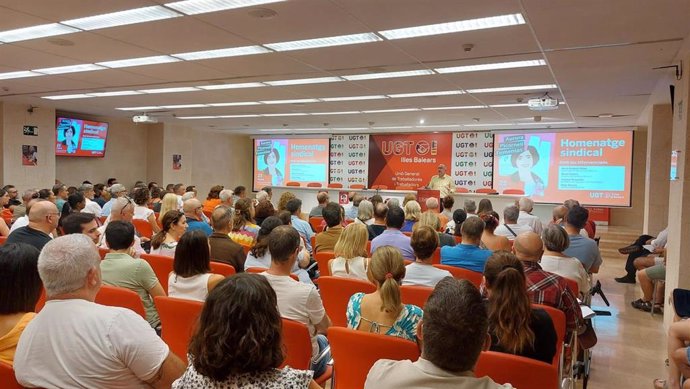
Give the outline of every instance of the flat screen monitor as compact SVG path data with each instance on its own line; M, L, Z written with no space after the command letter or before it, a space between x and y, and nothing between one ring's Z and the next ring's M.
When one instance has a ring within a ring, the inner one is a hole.
M56 133L55 152L56 156L81 157L103 157L105 152L108 128L108 123L98 122L65 117L58 117L56 120Z
M254 139L254 152L253 187L255 191L267 186L284 186L289 182L298 182L303 187L312 182L321 183L324 187L328 185L329 162L329 139L325 138L317 139L293 138L277 139Z

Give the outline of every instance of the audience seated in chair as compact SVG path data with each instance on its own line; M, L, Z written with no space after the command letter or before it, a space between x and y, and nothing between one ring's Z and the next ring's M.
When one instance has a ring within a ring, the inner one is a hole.
M151 238L151 254L174 257L176 247L181 237L186 231L188 226L184 213L176 210L170 210L162 217L162 229Z
M433 288L442 279L446 277L452 276L450 272L433 267L432 262L432 257L439 246L439 235L432 227L423 225L416 228L411 237L411 246L414 251L416 259L413 263L406 265L406 270L402 285L411 285L424 286Z
M335 258L328 261L329 271L331 276L367 280L367 271L369 263L369 253L367 252L368 232L366 225L361 223L352 223L345 228L339 238L334 248L334 252Z
M481 239L485 225L483 220L478 217L471 217L463 222L461 229L463 242L453 247L441 247L441 264L459 267L478 272L483 272L486 259L493 253L489 250L480 248Z
M322 217L323 210L329 201L329 196L327 191L319 191L316 196L318 205L310 210L309 217Z
M597 243L592 239L583 236L579 233L585 225L589 216L589 211L578 205L571 207L566 215L565 228L569 235L570 241L570 246L563 252L567 255L577 258L581 262L588 273L598 273L600 267L602 263L602 258Z
M403 206L404 212L404 216L405 220L403 225L400 229L400 231L405 232L412 232L414 226L419 220L421 216L421 207L419 203L415 200L410 200Z
M215 208L221 203L220 192L225 188L221 185L213 185L210 189L206 199L203 204L203 211L208 213L212 213Z
M628 283L635 284L635 279L636 271L644 267L654 266L656 255L662 253L666 247L668 235L668 226L665 229L660 232L656 238L649 235L644 234L640 236L629 246L623 247L618 250L621 254L628 255L626 262L625 269L627 274L622 277L614 278L618 283ZM643 246L650 245L651 251Z
M324 207L322 214L327 227L326 230L316 235L314 249L316 252L323 251L334 251L335 245L343 231L343 226L341 226L342 219L341 208L337 203L331 202Z
M504 217L503 224L501 224L495 229L494 233L495 235L504 236L510 240L514 240L517 236L525 232L532 231L530 227L523 225L518 224L519 210L517 206L512 205L504 208Z
M81 213L72 213L63 219L62 229L64 235L73 234L83 234L89 237L95 245L98 245L100 241L101 233L97 224L95 215L88 213Z
M213 231L210 225L205 220L203 212L203 207L200 201L195 198L184 200L183 209L188 226L187 231L201 230L207 237L211 235Z
M463 209L457 209L453 212L452 219L446 224L444 232L451 235L456 236L461 236L461 227L464 222L467 218L467 212Z
M440 232L442 224L439 218L439 213L428 210L421 214L418 222L414 225L413 231L422 226L427 226L431 227L435 231L437 231L437 235L439 239L439 247L451 246L455 246L456 242L453 236L442 232Z
M223 275L211 273L209 245L206 235L200 230L187 231L181 238L175 250L173 266L173 271L168 278L168 295L172 297L200 301L204 302L208 294L219 282L225 278Z
M529 227L532 231L540 235L542 234L543 226L541 220L536 216L532 215L533 208L534 204L533 200L527 197L523 197L519 199L519 215L517 220L517 224Z
M157 223L155 216L154 211L148 207L148 203L150 199L149 191L145 188L134 188L132 198L135 204L134 213L133 219L144 220L148 221L151 226L151 230L155 233L160 232L160 227Z
M109 222L116 221L123 221L129 223L133 221L135 203L129 197L120 197L115 200L112 207L112 211L107 223L98 228L101 233L101 238L99 248L108 249L106 234L106 229ZM149 240L146 238L141 238L135 235L134 250L133 256L138 258L145 252L141 243Z
M401 252L404 259L409 260L414 260L415 256L410 244L410 237L405 235L400 231L404 223L405 214L402 208L394 206L389 206L386 216L386 230L377 237L372 240L371 247L371 252L374 253L379 247L386 246L392 246L397 248Z
M291 223L292 227L296 229L299 233L301 237L304 241L306 245L307 250L312 254L312 249L310 241L314 233L310 224L306 220L301 219L302 207L302 201L296 198L289 201L286 205L286 211L290 212L291 216Z
M55 204L46 200L38 200L32 205L28 216L29 224L19 228L11 233L6 240L6 244L17 243L25 243L33 246L40 250L52 239L52 235L55 231L58 225L59 215Z
M252 200L244 198L235 201L235 217L233 221L233 232L240 232L254 237L258 234L259 226L255 224L255 210Z
M510 251L512 247L512 245L506 236L497 235L494 233L500 222L499 216L494 210L480 213L479 216L485 224L484 230L482 234L480 247L493 251L503 250Z
M90 239L84 235L73 234L57 238L45 245L39 257L38 271L43 282L47 297L46 305L26 327L21 337L15 354L14 367L18 382L24 386L49 388L54 387L109 387L115 380L121 387L143 387L147 384L155 388L169 388L174 380L182 375L185 367L145 320L129 309L98 305L93 302L101 286L100 258ZM132 359L132 355L145 356Z
M369 236L367 237L370 241L380 235L386 228L386 217L388 210L388 206L383 202L377 202L374 206L374 219L372 223L367 226Z
M659 281L665 281L666 271L666 262L665 253L662 253L662 256L652 258L648 261L658 260L658 263L648 266L637 265L641 269L637 271L637 278L639 279L642 296L640 299L631 302L632 307L647 312L651 311L653 305L655 309L663 307L664 297L664 285L655 285L654 282ZM655 301L653 302L654 288L658 288ZM636 261L640 261L648 257L636 258Z
M212 260L229 264L233 266L238 273L243 272L246 256L241 245L233 241L228 235L232 231L233 221L233 213L231 208L222 205L215 208L211 215L212 224L213 228L213 232L209 238L210 251Z
M578 290L583 294L588 293L591 287L589 276L581 262L576 258L571 257L563 253L568 247L570 243L570 238L566 231L561 227L552 223L543 229L542 236L545 251L541 258L540 265L543 270L552 273L560 275L562 277L576 281L578 286Z

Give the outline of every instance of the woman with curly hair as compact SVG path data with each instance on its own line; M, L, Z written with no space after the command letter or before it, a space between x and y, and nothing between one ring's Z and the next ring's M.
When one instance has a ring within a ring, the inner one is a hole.
M259 231L259 226L254 223L255 211L252 199L243 198L236 201L235 204L235 216L233 220L233 232L239 232L247 234L254 238L255 238Z
M293 388L297 389L320 388L312 379L313 372L288 368L278 369L284 359L281 336L282 330L282 322L277 307L277 297L272 287L264 276L246 273L242 273L221 281L209 294L200 317L198 328L189 345L189 365L183 376L173 383L172 389L193 388Z
M281 211L286 210L286 206L289 201L296 198L296 196L291 192L287 191L283 193L282 193L279 199L276 212L280 212Z

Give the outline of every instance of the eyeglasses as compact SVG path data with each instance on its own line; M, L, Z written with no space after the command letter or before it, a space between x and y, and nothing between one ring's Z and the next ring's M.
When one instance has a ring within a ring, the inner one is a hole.
M127 200L127 204L121 209L121 213L119 214L123 215L125 210L129 205L133 205L133 209L134 207L134 201L130 197L125 195L126 196L122 196Z

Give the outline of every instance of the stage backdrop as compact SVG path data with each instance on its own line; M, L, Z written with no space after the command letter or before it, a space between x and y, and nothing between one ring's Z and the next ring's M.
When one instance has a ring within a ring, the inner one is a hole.
M437 174L437 166L442 163L448 167L448 173L451 173L452 133L431 134L401 134L383 135L375 134L370 136L369 147L369 187L377 185L384 185L391 189L416 189L427 185L432 177Z
M473 191L477 189L486 187L491 188L492 184L493 152L493 134L490 132L459 132L453 134L452 167L449 167L448 172L454 179L456 187L463 187Z
M368 177L369 143L369 135L362 134L358 135L332 135L330 142L330 183L341 183L345 189L354 184L363 184L366 188Z

